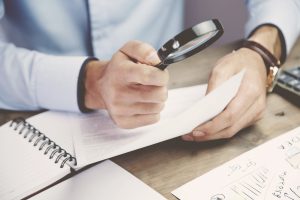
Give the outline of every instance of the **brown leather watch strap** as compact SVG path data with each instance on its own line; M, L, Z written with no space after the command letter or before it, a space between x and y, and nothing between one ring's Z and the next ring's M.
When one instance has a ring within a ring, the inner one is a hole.
M253 41L245 40L243 43L242 47L248 48L258 53L262 58L265 64L265 65L267 72L267 81L266 85L267 89L268 92L272 92L273 89L275 85L280 69L280 64L281 66L280 60L279 60L268 50L264 47L258 43Z
M275 66L279 67L281 65L280 60L277 59L270 51L260 44L256 42L247 40L245 40L242 45L242 47L248 48L258 53L263 59L267 70L267 74L269 74L270 70L271 67Z

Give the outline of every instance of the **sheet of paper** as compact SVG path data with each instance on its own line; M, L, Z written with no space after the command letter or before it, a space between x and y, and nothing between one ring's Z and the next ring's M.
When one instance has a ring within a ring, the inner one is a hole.
M29 143L28 140L30 136L25 139L24 134L20 135L9 126L10 122L0 127L0 199L3 200L21 199L43 188L70 173L70 169L68 167L60 168L58 164L54 164L54 160L49 160L48 156L45 156L42 151L38 151L38 147L33 147L33 142Z
M165 198L145 184L128 172L111 161L107 160L89 169L84 171L69 179L31 198L30 200L43 200L47 199L56 200L64 200L68 199L77 200L82 200L86 199L91 200L119 200L123 199L138 200L165 200Z
M176 197L182 200L232 200L300 200L300 127L297 128L258 147L253 149L209 172L180 187L172 192Z
M222 111L234 96L237 93L244 71L234 76L208 95L204 97L206 89L205 85L191 87L172 90L169 93L169 97L166 103L166 106L162 113L161 121L156 124L135 129L127 130L121 129L116 127L106 112L101 112L82 115L82 114L69 116L74 119L71 125L73 128L75 151L76 157L78 161L82 165L105 159L166 140L180 136L191 131L198 125L212 118Z

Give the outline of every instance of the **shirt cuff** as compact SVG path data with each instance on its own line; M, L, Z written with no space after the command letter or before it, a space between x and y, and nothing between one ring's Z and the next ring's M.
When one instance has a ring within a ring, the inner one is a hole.
M249 21L247 22L245 32L247 37L252 34L252 33L256 28L266 24L274 26L278 28L281 33L282 37L283 55L285 55L289 53L294 43L298 37L300 30L300 24L298 18L300 17L297 5L294 5L293 1L285 2L281 0L273 0L270 8L270 1L262 1L258 3L249 3L248 8L249 6Z
M87 63L94 60L98 60L98 59L94 57L90 57L86 59L82 65L82 67L81 67L78 79L77 92L77 99L79 110L84 113L90 112L93 111L93 110L86 107L84 102L85 94L85 83L86 69Z
M80 70L83 64L87 57L56 56L52 56L41 54L39 54L34 62L34 68L36 77L34 86L37 104L42 108L54 110L59 110L76 112L80 111L77 100L78 81Z

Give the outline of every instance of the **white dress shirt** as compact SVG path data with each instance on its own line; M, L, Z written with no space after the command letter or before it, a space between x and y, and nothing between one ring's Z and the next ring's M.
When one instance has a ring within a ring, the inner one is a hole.
M270 24L274 25L280 29L283 35L285 44L283 45L285 53L288 54L300 33L300 0L245 0L249 13L249 19L246 25L245 29L246 37L257 27L264 24Z
M182 30L183 14L183 0L119 0L115 1L101 0L74 0L70 1L54 0L28 0L24 1L12 0L0 0L0 108L24 110L50 109L72 111L79 111L77 99L77 86L78 76L83 63L88 56L94 56L100 59L108 59L127 41L135 39L149 43L157 48L173 36ZM246 28L246 34L248 34L259 25L267 23L274 24L282 30L285 40L287 51L289 51L299 34L300 5L299 0L250 0L246 2L250 12L250 18Z

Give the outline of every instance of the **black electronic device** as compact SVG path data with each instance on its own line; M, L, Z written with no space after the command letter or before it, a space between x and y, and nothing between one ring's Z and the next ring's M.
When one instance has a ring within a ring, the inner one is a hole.
M275 90L273 91L279 94L288 100L292 103L300 107L300 66L296 66L289 69L283 70L282 70L277 79Z

